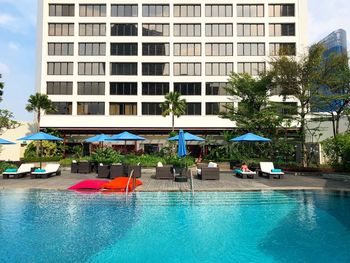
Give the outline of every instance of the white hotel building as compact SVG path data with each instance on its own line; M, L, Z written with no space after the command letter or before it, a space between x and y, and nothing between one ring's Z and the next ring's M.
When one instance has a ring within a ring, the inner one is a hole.
M159 103L164 102L164 95L171 91L179 91L187 102L186 114L175 120L175 127L199 134L218 134L222 131L234 128L235 124L228 120L219 118L218 113L229 100L224 89L231 71L240 73L244 71L256 76L259 71L264 70L271 55L278 55L279 49L289 50L290 55L297 55L307 44L307 0L301 0L174 0L170 1L158 0L141 1L101 0L39 0L37 91L48 95L59 110L53 115L47 114L42 117L41 126L59 129L68 136L78 134L90 135L102 132L112 134L125 130L140 134L167 134L171 129L171 117L162 117ZM272 96L272 100L280 100L277 96Z

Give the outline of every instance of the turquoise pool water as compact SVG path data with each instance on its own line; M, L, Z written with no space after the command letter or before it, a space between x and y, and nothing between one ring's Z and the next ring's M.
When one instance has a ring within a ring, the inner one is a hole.
M154 263L167 262L218 262L350 262L350 194L337 192L297 191L245 192L223 193L197 193L193 199L189 193L137 193L126 202L124 195L82 194L63 191L16 191L5 190L0 192L0 262L56 262L90 262L150 262Z

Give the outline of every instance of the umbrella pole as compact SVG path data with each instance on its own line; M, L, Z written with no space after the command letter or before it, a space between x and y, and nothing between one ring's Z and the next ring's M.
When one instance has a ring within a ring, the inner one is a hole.
M40 140L40 169L42 169L42 153L43 149L42 144L42 140Z

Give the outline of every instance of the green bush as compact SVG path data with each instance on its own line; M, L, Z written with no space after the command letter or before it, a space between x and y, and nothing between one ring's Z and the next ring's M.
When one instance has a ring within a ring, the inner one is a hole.
M350 169L350 133L347 133L343 134L339 134L335 137L330 138L325 140L321 143L323 148L323 150L328 160L328 163L333 167L337 169L345 170L349 171Z
M12 168L17 168L16 165L5 162L0 162L0 173L1 173L7 169Z
M62 157L61 156L45 157L38 157L34 156L36 157L26 157L21 159L22 161L26 163L35 162L58 162L60 161Z
M42 144L38 141L33 141L27 145L26 149L24 153L24 158L32 158L39 157L37 153L37 147L39 147L39 155L42 155L42 157L51 157L62 156L63 148L63 144L60 142L46 141L42 141ZM42 149L40 149L41 147L42 146Z
M105 148L97 148L91 157L91 160L98 163L108 164L117 163L121 163L123 159L123 155L122 155L111 148L109 147Z
M194 165L195 161L195 159L193 157L187 156L183 158L180 158L176 156L177 157L169 157L166 159L166 163L169 164L180 167L186 167L184 166L190 167Z

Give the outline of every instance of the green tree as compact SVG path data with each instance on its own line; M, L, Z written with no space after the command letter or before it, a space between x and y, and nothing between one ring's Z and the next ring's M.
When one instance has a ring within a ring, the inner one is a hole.
M271 84L271 77L268 75L262 75L256 78L248 74L240 74L234 73L230 76L229 85L226 90L232 103L227 103L225 107L227 112L221 112L220 117L235 121L238 128L242 130L260 134L264 136L272 137L276 135L277 129L282 123L282 119L277 115L275 109L269 101L269 92ZM235 105L235 101L239 101L237 108Z
M319 69L319 79L317 84L320 91L314 95L313 102L318 111L330 113L331 118L334 138L339 132L339 123L342 117L348 114L349 98L350 70L349 71L348 57L346 53L342 53L340 54L334 52L324 57Z
M323 60L324 47L320 45L314 45L307 54L297 58L293 57L281 56L270 60L271 68L269 75L271 75L273 87L280 89L280 95L284 97L295 97L298 101L298 109L295 119L298 123L299 129L299 133L302 155L302 163L305 167L307 163L307 154L305 142L306 138L307 120L306 116L310 113L312 98L318 92L316 83L320 83L320 74L319 70Z
M8 110L4 109L0 109L0 132L1 134L4 129L10 129L17 128L20 124L17 122L13 120L13 113ZM3 82L0 82L0 102L2 101L3 91L3 90L5 86Z
M49 112L53 112L56 110L52 102L48 97L46 94L37 93L34 95L30 95L29 100L28 98L28 103L26 106L26 110L29 112L35 112L37 116L38 131L40 131L40 127L41 115L43 113Z
M170 115L171 115L172 121L172 131L174 131L175 121L175 115L177 118L179 117L184 114L185 114L186 105L186 101L187 100L179 98L181 97L180 93L176 92L171 92L165 95L165 101L161 104L162 114L164 117Z

